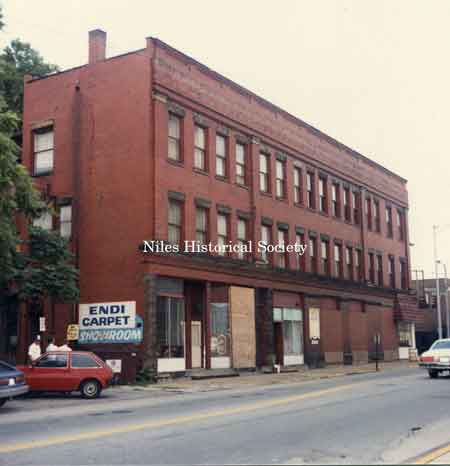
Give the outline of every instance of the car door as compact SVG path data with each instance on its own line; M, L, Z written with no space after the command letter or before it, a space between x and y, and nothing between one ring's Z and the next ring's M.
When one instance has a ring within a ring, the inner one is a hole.
M68 361L68 356L66 352L56 352L43 355L30 370L27 374L27 380L33 391L69 391L68 374L69 370Z
M76 383L78 388L82 380L91 379L98 379L103 380L104 377L99 377L99 372L102 372L102 366L95 359L91 354L87 353L78 352L74 352L71 356L71 370L72 374L71 376Z

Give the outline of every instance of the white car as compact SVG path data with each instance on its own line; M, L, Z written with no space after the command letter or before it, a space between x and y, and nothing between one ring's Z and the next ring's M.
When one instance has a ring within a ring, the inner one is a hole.
M437 378L440 372L450 371L450 339L439 339L434 342L428 351L422 353L419 359L419 366L420 366L428 370L430 378Z

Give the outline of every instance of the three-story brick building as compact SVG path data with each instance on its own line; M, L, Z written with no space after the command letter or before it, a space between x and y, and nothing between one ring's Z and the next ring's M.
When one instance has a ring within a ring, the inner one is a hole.
M40 221L69 237L80 271L81 303L135 302L136 314L142 318L143 342L117 343L90 340L84 345L110 358L124 359L128 377L142 363L165 373L197 368L251 368L273 364L288 365L367 361L374 352L374 335L381 335L380 347L386 361L398 358L398 322L412 323L421 317L408 293L410 278L406 180L157 39L148 38L145 49L106 59L106 33L97 29L89 34L89 64L42 78L26 78L23 135L23 160L48 198L60 209L59 217ZM254 245L250 253L143 253L143 240L163 240L172 244L194 241L199 243ZM62 338L69 323L78 323L78 307L48 302L43 311L47 319L47 333ZM268 244L306 244L306 254L258 251L257 243ZM20 322L19 349L23 351L34 329L25 314Z

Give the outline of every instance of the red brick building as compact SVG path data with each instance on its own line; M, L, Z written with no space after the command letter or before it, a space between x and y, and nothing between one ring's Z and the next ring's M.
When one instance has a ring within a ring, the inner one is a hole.
M374 334L381 334L380 347L386 361L398 358L398 322L413 322L421 317L409 293L410 269L408 230L408 196L404 179L159 40L149 37L145 49L106 59L106 34L98 29L89 34L89 64L42 78L26 79L23 136L23 161L46 194L62 212L50 225L69 237L80 270L81 304L135 302L136 314L142 318L143 343L109 343L106 334L96 343L78 345L93 349L108 358L122 359L127 379L143 364L165 373L193 368L251 368L275 364L288 365L367 361L374 353ZM254 244L249 254L142 253L143 240L232 244ZM45 338L51 334L63 339L68 323L79 323L78 307L48 303L41 312L46 318ZM259 240L267 244L307 244L306 253L267 253L255 250ZM19 327L19 352L23 352L37 326L23 315Z

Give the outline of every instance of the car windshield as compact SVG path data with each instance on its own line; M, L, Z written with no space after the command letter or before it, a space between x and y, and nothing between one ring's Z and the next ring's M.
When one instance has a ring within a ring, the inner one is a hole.
M12 371L15 370L8 365L4 363L0 362L0 371Z
M431 348L432 350L449 349L450 349L450 340L448 341L438 341L433 344Z

